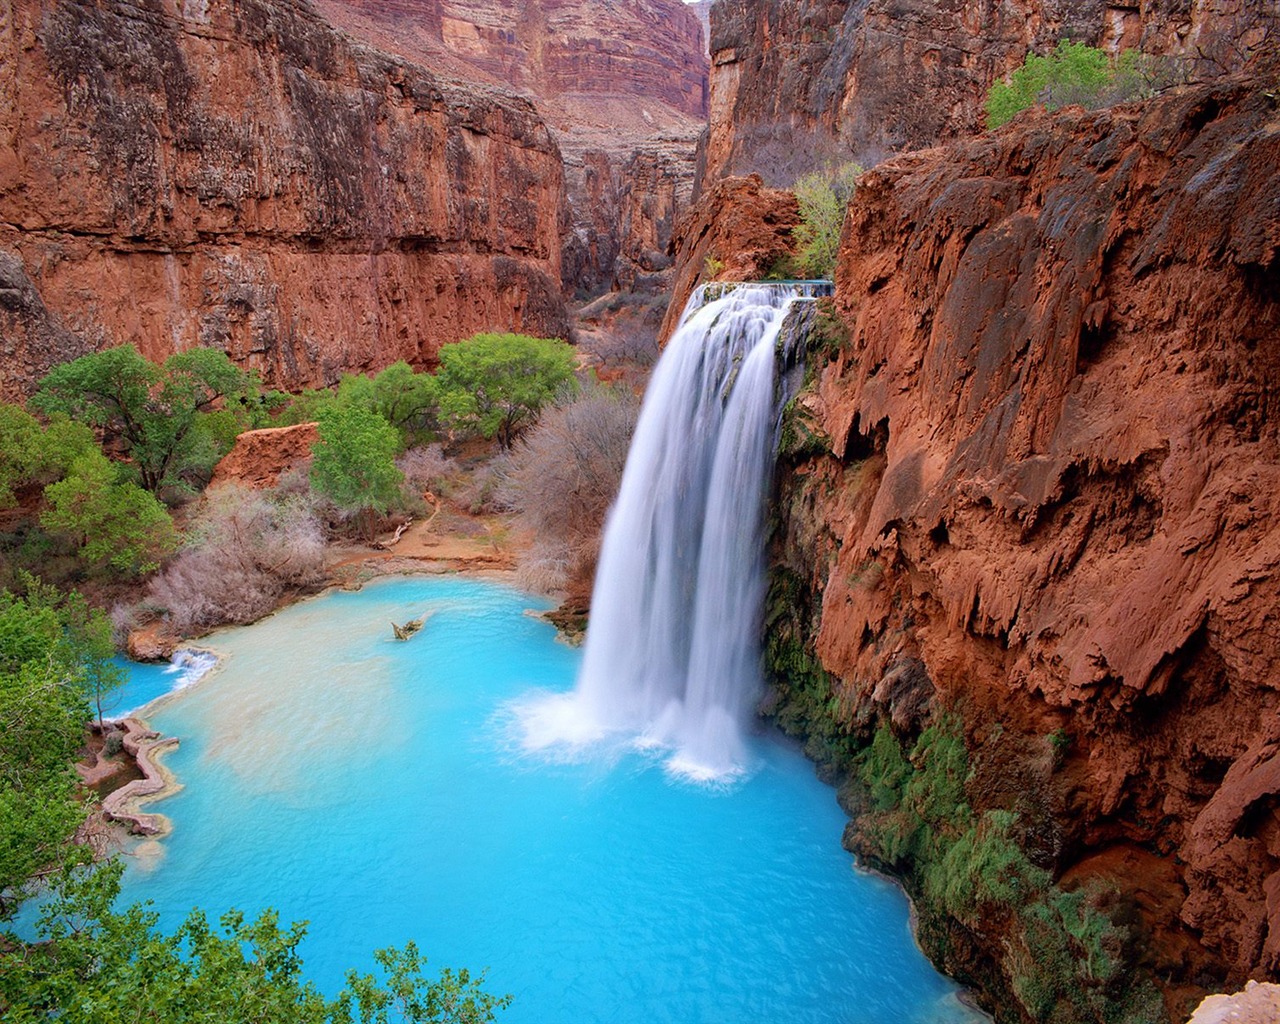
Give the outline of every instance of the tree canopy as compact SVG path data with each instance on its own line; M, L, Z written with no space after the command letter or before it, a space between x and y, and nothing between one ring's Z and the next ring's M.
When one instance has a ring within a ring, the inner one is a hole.
M174 354L160 367L141 356L133 346L126 345L81 357L53 369L42 381L30 404L34 410L48 414L62 413L107 431L122 442L144 488L154 493L165 486L178 484L185 473L206 474L228 447L227 410L214 417L218 400L249 401L256 398L257 380L234 365L224 353L210 349L195 349Z
M505 333L482 333L460 342L442 346L439 356L440 409L442 417L455 428L489 438L497 437L502 448L509 449L514 436L533 420L542 407L553 401L563 389L574 387L575 351L566 341Z
M381 416L356 404L334 403L322 411L318 428L320 439L313 447L312 485L342 508L364 512L384 512L399 500L402 475L394 464L401 440L394 428Z
M77 571L92 570L118 576L129 576L147 572L176 547L177 537L167 510L154 496L121 477L119 470L100 450L89 428L58 413L47 426L16 405L0 405L0 509L14 505L18 488L39 486L44 501L37 520L55 539L65 543L80 561Z

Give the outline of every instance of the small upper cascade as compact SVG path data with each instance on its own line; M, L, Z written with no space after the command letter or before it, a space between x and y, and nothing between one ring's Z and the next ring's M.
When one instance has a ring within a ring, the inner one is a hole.
M759 629L765 584L764 527L779 412L776 349L787 310L798 296L819 294L827 282L707 285L690 298L679 326L653 373L629 455L619 495L606 525L582 670L573 700L577 713L591 724L580 736L624 732L673 751L671 768L697 778L718 778L735 773L745 761L742 736L761 688Z

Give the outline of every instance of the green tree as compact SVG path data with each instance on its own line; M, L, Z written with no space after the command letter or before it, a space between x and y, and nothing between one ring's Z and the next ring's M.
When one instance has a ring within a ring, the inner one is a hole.
M180 483L184 475L205 476L228 446L225 416L209 419L221 399L233 416L256 400L256 380L233 364L224 353L209 349L195 349L173 355L161 366L148 362L131 344L84 356L55 368L42 381L30 406L46 414L63 413L103 429L122 440L143 487L154 494L164 487Z
M74 422L63 416L57 416L46 426L18 405L0 404L0 508L10 507L15 501L14 489L27 484L46 484L64 475L76 459L99 450L91 431L86 425Z
M371 531L372 512L384 512L398 502L403 477L394 462L400 442L397 432L383 417L354 404L336 403L321 413L318 429L320 439L313 447L311 481L316 490L333 500L341 508L359 512L365 522L366 535Z
M65 478L45 488L46 509L40 516L41 525L52 532L64 534L75 545L78 556L93 566L121 576L136 576L154 570L162 559L177 548L178 539L169 513L156 497L128 481L120 481L117 469L99 451L93 450L75 459Z
M464 341L443 346L440 352L440 405L442 417L455 428L489 438L497 437L502 448L508 450L515 435L532 421L541 409L574 383L575 357L573 347L564 341L517 334L478 334Z
M434 432L440 401L440 382L431 374L415 372L407 362L401 361L387 367L372 378L358 375L345 375L338 387L336 401L356 404L381 416L402 435L401 448L430 439Z
M8 920L43 879L87 858L71 840L84 817L71 764L83 740L83 727L89 713L83 674L88 667L57 593L26 576L28 595L22 598L7 591L0 592L0 719L5 725L0 731L0 922Z
M810 278L831 278L834 271L846 209L854 191L856 180L863 171L858 164L847 164L832 172L816 172L803 176L796 181L794 188L801 220L793 231L798 247L797 255L802 271Z
M1010 75L1007 82L997 82L992 85L986 101L987 127L993 129L1005 124L1021 111L1039 103L1051 110L1075 103L1090 108L1146 97L1153 94L1171 70L1161 61L1132 50L1125 51L1113 59L1103 50L1063 39L1053 52L1045 56L1028 53L1022 66Z

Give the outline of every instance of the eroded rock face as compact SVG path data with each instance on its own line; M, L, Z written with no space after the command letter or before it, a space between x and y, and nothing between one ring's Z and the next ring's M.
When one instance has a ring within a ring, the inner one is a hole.
M14 398L53 362L129 341L152 359L198 344L219 347L275 385L291 388L332 382L342 372L375 369L401 358L428 367L440 345L493 326L561 336L567 331L559 278L563 183L559 149L529 102L492 88L447 83L419 65L350 43L301 0L247 0L233 5L151 0L45 0L7 8L0 29L0 247L12 301L2 301L6 346L24 354L0 369L0 393Z
M1271 0L1163 0L1141 4L1080 0L1019 0L941 5L925 0L871 0L857 4L831 0L719 0L711 18L710 128L705 150L706 182L724 176L760 172L770 185L789 185L799 175L826 164L857 160L867 167L890 155L975 133L983 126L983 106L990 84L1021 64L1029 48L1044 53L1064 37L1109 49L1139 48L1148 53L1187 58L1192 77L1216 76L1240 66L1245 56L1267 40L1280 44L1280 18Z
M858 729L879 718L903 730L941 708L960 713L975 770L967 790L976 807L1016 810L1033 857L1062 877L1115 884L1142 916L1151 970L1170 987L1234 983L1280 970L1280 274L1280 124L1273 71L1132 107L1025 115L1001 132L892 160L862 177L848 217L837 272L837 303L853 334L803 402L827 453L799 458L787 476L779 558L808 579L817 656L836 679L842 727ZM999 936L975 940L1001 973Z
M666 267L666 252L674 217L687 206L693 188L696 143L706 119L708 67L700 19L679 0L631 0L625 4L598 0L554 0L479 2L468 0L401 0L387 5L366 0L318 0L319 8L336 23L360 37L467 79L511 85L532 94L563 152L569 200L562 275L567 290L585 295L631 284Z
M209 488L230 484L253 489L270 488L277 485L282 475L309 464L312 448L319 439L317 423L305 423L283 427L257 429L242 432L236 437L233 447L216 465Z
M672 241L676 266L672 297L658 337L663 343L671 336L694 289L701 282L713 280L740 281L764 278L778 261L795 253L795 243L790 231L799 223L798 205L793 191L767 188L759 176L755 175L743 178L730 178L717 183L699 199L679 224Z

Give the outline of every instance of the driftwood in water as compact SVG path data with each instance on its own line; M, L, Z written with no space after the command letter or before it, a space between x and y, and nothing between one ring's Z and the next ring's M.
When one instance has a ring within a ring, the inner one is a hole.
M407 640L419 631L422 627L426 620L425 617L417 619L411 620L402 625L398 625L393 622L391 624L396 640Z

